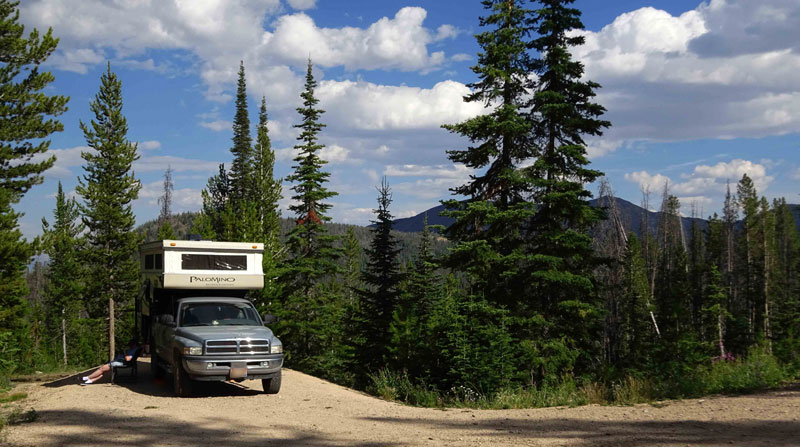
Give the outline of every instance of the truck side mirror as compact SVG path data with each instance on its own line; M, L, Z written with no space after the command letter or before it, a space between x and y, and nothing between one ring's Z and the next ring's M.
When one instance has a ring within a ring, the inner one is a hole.
M265 326L266 325L272 324L278 322L278 317L275 316L270 314L265 313L262 317L262 320Z

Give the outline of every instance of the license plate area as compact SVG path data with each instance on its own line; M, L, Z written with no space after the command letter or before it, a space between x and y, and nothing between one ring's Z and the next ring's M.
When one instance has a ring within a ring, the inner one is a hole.
M230 372L229 374L231 379L241 379L247 377L247 362L231 362Z

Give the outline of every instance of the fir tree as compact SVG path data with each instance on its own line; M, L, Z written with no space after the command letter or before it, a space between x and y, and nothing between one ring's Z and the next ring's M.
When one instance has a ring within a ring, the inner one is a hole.
M572 31L583 29L579 11L568 7L574 0L543 0L529 22L537 35L528 46L540 56L532 62L537 79L528 78L534 87L529 119L534 124L530 138L537 143L534 163L523 171L532 188L531 199L539 207L529 225L528 253L533 261L528 273L530 291L523 304L524 314L529 316L542 315L545 320L531 336L533 340L544 338L561 345L553 350L566 359L575 357L578 367L588 370L597 359L594 341L599 337L600 308L591 273L595 263L589 229L603 217L602 210L590 207L587 201L593 195L583 187L603 174L588 168L584 136L600 136L610 122L599 119L606 110L593 100L598 83L582 80L584 71L582 63L572 59L570 48L584 44L584 37ZM558 375L572 368L570 361L565 361Z
M712 265L709 277L709 290L707 303L703 310L711 320L712 326L715 330L715 335L713 344L719 354L720 359L726 359L725 339L726 325L727 319L731 316L727 310L727 304L728 298L725 292L725 289L721 274L716 265Z
M326 234L324 223L331 220L325 213L333 206L324 201L339 194L328 190L325 186L330 175L321 169L327 162L319 157L319 152L325 147L319 143L319 132L326 126L318 121L324 111L318 108L318 99L313 95L318 82L313 78L311 61L309 60L304 91L301 95L303 106L296 109L301 116L302 122L294 126L300 129L299 144L294 147L300 152L295 159L294 172L286 179L296 184L291 188L296 194L291 198L295 203L288 208L296 214L297 224L288 237L287 244L291 258L291 272L294 279L292 288L308 291L320 277L338 270L335 261L339 253L333 246L334 238Z
M282 197L281 179L274 179L274 171L275 155L271 145L268 129L268 118L265 98L262 97L254 156L254 193L252 199L256 205L258 218L260 226L260 239L264 244L263 268L266 280L262 296L267 301L280 295L279 283L276 279L278 272L278 266L283 257L283 249L279 239L280 235L280 211L277 204Z
M20 215L13 210L12 206L13 194L3 187L0 190L0 373L6 374L22 363L20 360L30 339L27 329L28 325L25 318L29 309L25 297L28 291L24 274L33 254L32 246L23 238L19 228L18 220Z
M88 145L93 150L83 152L85 174L80 178L76 191L84 199L80 207L87 230L90 289L86 295L92 300L86 304L91 316L100 316L103 298L108 300L110 332L114 333L115 307L132 304L138 290L139 263L135 256L140 238L132 231L136 220L131 207L141 187L132 170L132 163L138 159L136 144L127 141L128 122L122 113L123 100L120 80L111 72L109 64L106 72L102 75L100 90L89 106L95 117L88 125L81 121L80 125ZM113 338L109 341L110 354L113 358L115 345Z
M364 372L373 372L384 366L390 339L390 328L395 310L399 301L402 276L399 270L398 256L400 249L396 240L392 234L392 216L389 210L392 199L390 187L384 178L379 188L378 207L375 211L376 219L372 222L376 225L371 231L373 236L370 246L366 251L367 257L367 264L362 276L366 288L358 293L358 313L354 339L363 340L363 345L355 346L355 351Z
M253 153L248 112L245 73L243 62L240 62L237 85L236 102L236 110L233 123L233 145L230 150L233 155L233 160L231 168L230 181L231 196L236 201L249 199L253 191Z
M42 182L42 173L53 165L55 157L45 155L50 145L49 135L62 130L63 126L56 118L67 110L68 97L45 94L47 86L55 80L52 73L38 70L56 48L58 40L52 36L52 29L42 36L36 28L26 35L24 27L19 21L18 1L0 0L0 370L6 373L18 366L22 355L30 354L25 317L28 307L24 299L27 289L24 274L34 250L21 235L18 225L19 214L12 208L31 187Z
M68 97L44 94L47 88L55 79L50 72L39 70L41 64L55 51L58 41L49 29L43 36L35 28L26 37L24 27L19 21L18 1L0 0L0 86L0 187L8 191L11 202L16 203L32 186L42 182L42 173L53 165L55 157L33 157L46 154L50 144L49 135L63 130L63 125L54 118L67 111Z
M448 150L450 160L485 173L471 177L469 182L453 189L453 193L467 197L466 202L446 201L447 211L443 214L456 220L447 230L447 236L456 243L446 262L451 268L467 273L471 282L471 294L484 296L496 304L512 306L524 295L528 282L521 271L523 239L521 229L533 213L533 205L525 199L532 189L531 181L518 173L519 165L533 156L534 150L530 137L531 123L524 115L528 102L527 80L534 69L525 40L530 32L529 21L530 11L509 0L485 0L482 5L490 12L479 23L488 29L476 37L481 49L477 65L471 68L479 80L469 86L471 93L464 97L465 102L475 102L494 107L492 111L458 124L442 126L476 144L464 150Z
M652 316L653 309L651 301L645 261L642 256L642 247L635 234L631 234L627 242L623 266L624 272L620 302L621 314L623 319L620 334L620 356L622 366L632 368L644 365L649 357L654 338L657 334Z
M52 227L43 217L42 222L44 252L49 256L49 267L46 273L46 283L43 295L46 322L50 339L59 339L67 336L61 332L66 326L66 319L75 319L74 307L81 308L85 289L85 276L86 270L80 255L84 249L84 239L82 235L85 227L80 220L80 216L76 200L67 198L59 181ZM63 352L63 363L68 363L69 359L66 352ZM68 315L67 310L73 310Z
M341 321L332 322L330 316L339 313L337 298L330 294L333 288L327 287L324 281L329 280L339 271L337 260L340 250L334 246L335 237L327 234L324 223L331 220L325 213L333 206L323 201L338 194L325 188L330 174L321 170L326 162L319 157L319 152L324 146L319 143L319 133L324 126L319 120L323 110L318 108L318 99L313 95L317 84L312 73L312 65L309 59L304 92L300 95L304 104L297 109L303 122L294 126L301 130L295 149L299 151L292 174L286 179L296 184L291 189L296 193L292 198L295 203L288 208L296 214L296 224L287 237L288 260L281 273L282 295L277 312L282 318L283 323L278 329L285 335L284 346L298 367L307 371L325 371L320 367L325 361L324 357L332 351L326 343L333 338L330 334L341 330Z

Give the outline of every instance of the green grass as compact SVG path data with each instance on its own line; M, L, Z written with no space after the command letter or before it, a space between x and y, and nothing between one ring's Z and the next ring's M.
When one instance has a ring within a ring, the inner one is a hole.
M0 394L0 403L10 403L18 401L26 398L28 393L6 393L4 394Z
M720 361L699 367L673 381L666 381L653 377L629 376L610 383L590 382L580 383L568 375L555 384L536 387L503 389L491 394L484 394L464 386L454 387L446 391L440 391L431 386L416 383L405 374L382 370L371 376L372 384L367 391L384 399L403 402L410 405L426 407L446 407L488 409L535 408L559 406L571 407L589 404L614 405L632 405L642 403L652 403L666 399L698 397L713 394L737 394L778 387L791 381L795 378L777 359L762 348L753 348L746 357L730 361Z

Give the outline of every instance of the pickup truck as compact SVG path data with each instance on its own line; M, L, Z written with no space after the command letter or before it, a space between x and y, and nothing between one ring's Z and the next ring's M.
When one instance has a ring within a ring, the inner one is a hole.
M266 325L276 321L275 317L265 314L262 319L251 302L244 298L222 297L190 297L177 299L177 313L159 315L155 318L152 332L151 361L154 375L161 375L170 371L175 393L179 396L188 396L192 394L193 381L203 381L261 379L264 393L277 394L281 386L281 370L284 360L282 343Z

